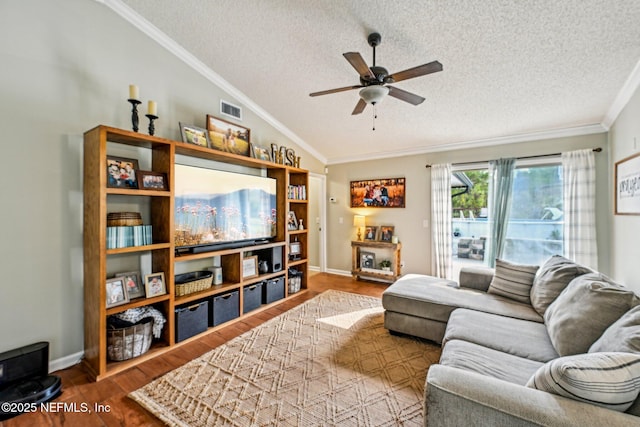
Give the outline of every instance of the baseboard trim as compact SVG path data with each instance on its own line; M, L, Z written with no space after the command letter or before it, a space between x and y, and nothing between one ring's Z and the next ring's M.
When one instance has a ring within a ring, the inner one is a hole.
M351 272L349 271L334 269L327 269L327 273L328 273L345 276L351 276Z
M64 369L68 368L77 364L81 361L84 355L84 351L81 351L76 353L53 360L49 362L49 371L50 373Z

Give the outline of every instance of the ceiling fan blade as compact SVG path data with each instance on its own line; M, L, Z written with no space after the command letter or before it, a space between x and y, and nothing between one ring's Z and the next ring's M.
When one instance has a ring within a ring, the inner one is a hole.
M366 103L362 98L360 98L357 104L352 113L352 115L356 115L362 113L364 110L367 104Z
M426 99L420 96L406 91L395 87L387 86L389 89L389 95L396 98L414 105L419 105Z
M310 94L311 98L312 97L329 94L341 92L364 87L365 86L359 85L353 85L355 86L351 86L334 89L316 92Z
M362 57L358 52L349 52L343 54L343 55L358 73L362 77L366 76L371 78L375 78L375 76L370 69Z
M433 73L437 72L442 71L443 67L442 64L437 61L433 61L433 62L425 64L402 71L393 74L389 76L393 80L390 82L396 82L422 76Z

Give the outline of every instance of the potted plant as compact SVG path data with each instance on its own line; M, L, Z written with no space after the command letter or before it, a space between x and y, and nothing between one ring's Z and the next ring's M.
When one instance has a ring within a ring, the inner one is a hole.
M391 263L391 261L387 259L383 260L379 263L379 265L383 271L390 271Z

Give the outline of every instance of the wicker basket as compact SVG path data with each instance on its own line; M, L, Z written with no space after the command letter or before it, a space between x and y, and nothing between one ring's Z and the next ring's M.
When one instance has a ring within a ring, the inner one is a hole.
M127 360L142 355L148 351L152 342L152 338L153 318L143 319L143 323L136 324L130 327L118 329L107 329L107 352L109 360L118 361Z
M197 271L188 273L180 274L175 276L175 292L176 296L182 296L205 290L211 287L213 278L213 273L209 271Z
M113 227L118 226L132 226L143 225L140 213L136 212L112 212L107 214L107 226Z

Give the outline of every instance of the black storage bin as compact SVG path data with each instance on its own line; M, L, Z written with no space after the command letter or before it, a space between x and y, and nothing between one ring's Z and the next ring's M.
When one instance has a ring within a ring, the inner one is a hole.
M266 280L263 285L263 303L268 304L273 302L284 298L285 294L285 276L281 276L272 279Z
M203 332L207 330L208 324L208 309L209 305L208 301L203 301L190 305L179 307L175 309L176 331L176 342L179 342Z
M259 282L254 284L245 286L243 289L243 314L251 311L258 308L262 303L262 294L263 282Z
M237 290L222 294L212 297L213 303L209 312L209 323L211 326L215 326L236 318L239 317L240 312L239 299L239 291Z

